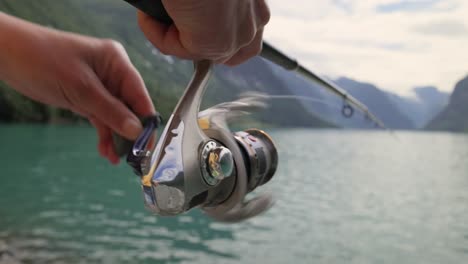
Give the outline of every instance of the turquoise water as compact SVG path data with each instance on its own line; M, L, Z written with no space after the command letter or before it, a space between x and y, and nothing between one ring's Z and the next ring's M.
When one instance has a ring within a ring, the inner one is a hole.
M267 214L240 224L228 225L213 222L197 210L176 218L158 218L144 211L138 182L126 165L112 167L98 157L94 147L96 138L91 128L54 128L26 126L5 127L0 127L0 249L24 263L468 263L468 137L463 135L397 132L396 137L382 132L292 130L270 131L279 146L280 166L276 176L269 186L262 188L275 194L277 203Z

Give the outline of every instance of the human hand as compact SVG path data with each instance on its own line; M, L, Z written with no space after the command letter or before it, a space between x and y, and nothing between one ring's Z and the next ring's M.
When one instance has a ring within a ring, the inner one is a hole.
M206 59L232 66L239 64L260 53L262 46L263 28L269 22L270 12L265 0L162 0L163 4L174 23L169 26L155 20L142 12L138 12L138 20L141 28L147 37L162 53L179 57L185 59L197 60Z
M136 140L142 129L141 124L136 115L147 116L155 112L153 105L149 97L142 78L132 64L122 45L112 40L105 40L57 31L29 23L0 13L0 34L2 38L0 42L0 78L24 95L40 102L62 108L68 109L89 119L96 128L98 135L98 149L101 155L114 164L119 163L119 158L115 152L112 139L112 130L127 139Z

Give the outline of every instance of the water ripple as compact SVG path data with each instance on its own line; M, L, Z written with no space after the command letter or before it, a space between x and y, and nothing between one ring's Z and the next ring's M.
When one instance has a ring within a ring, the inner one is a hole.
M197 210L175 218L157 217L144 210L140 190L129 167L108 167L98 159L94 149L94 131L86 130L59 130L61 136L42 133L43 139L23 139L33 151L22 153L7 152L9 141L1 140L0 156L8 157L8 163L2 166L4 173L23 177L2 177L0 184L0 250L12 252L15 258L26 263L297 263L463 263L468 261L468 164L468 137L464 135L405 133L398 133L399 141L378 132L344 131L277 130L271 134L278 144L281 162L277 174L267 189L275 195L276 203L273 208L261 216L239 224L229 225L213 222ZM64 138L90 137L89 146L81 140L73 146Z

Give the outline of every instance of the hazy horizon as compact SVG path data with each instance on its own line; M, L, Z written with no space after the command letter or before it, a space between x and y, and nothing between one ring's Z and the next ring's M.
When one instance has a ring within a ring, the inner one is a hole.
M296 0L286 6L284 1L270 0L272 18L265 32L265 38L278 48L295 57L303 64L320 74L335 78L342 76L374 84L380 88L401 95L411 95L413 87L428 86L436 86L440 91L451 92L457 82L468 75L468 68L466 64L468 52L461 52L462 48L468 46L468 3L461 0L378 0L371 1L359 0L330 0L315 2L304 0Z

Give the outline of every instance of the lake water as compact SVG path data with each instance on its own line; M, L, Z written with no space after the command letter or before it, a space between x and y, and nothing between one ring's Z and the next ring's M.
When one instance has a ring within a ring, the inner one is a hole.
M4 252L2 257L28 263L426 263L468 263L468 136L442 133L397 133L320 130L284 130L270 131L279 148L280 165L274 180L263 189L274 193L277 201L275 206L264 215L240 224L228 225L213 222L197 210L176 218L161 218L153 216L144 210L138 181L126 164L114 168L98 157L94 147L96 138L91 128L60 128L35 126L2 126L0 130L0 250Z

